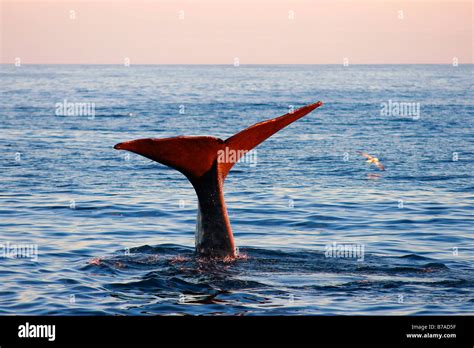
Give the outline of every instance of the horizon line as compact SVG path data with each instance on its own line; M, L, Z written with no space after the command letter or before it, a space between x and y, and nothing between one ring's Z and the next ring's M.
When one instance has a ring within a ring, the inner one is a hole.
M249 63L243 64L241 63L237 66L227 63L142 63L130 64L127 66L122 63L22 63L18 67L32 65L84 65L99 66L104 65L129 67L136 66L148 66L152 65L157 66L229 66L237 68L241 66L270 66L268 65L277 66L303 66L324 65L328 65L348 67L354 65L358 66L363 65L440 65L455 66L451 63L351 63L346 66L340 63ZM17 67L14 63L0 63L0 65L11 66ZM458 63L457 66L464 65L474 65L474 63Z

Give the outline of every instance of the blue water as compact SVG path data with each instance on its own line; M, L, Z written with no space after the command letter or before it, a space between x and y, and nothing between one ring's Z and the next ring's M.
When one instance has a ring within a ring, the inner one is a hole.
M0 244L36 244L39 258L0 257L0 314L92 315L191 314L263 315L336 314L474 314L474 131L473 66L196 66L4 66L0 66ZM234 234L241 258L228 262L203 260L193 255L194 233L197 201L192 187L180 173L136 155L112 149L115 143L140 138L185 135L210 135L225 138L254 123L286 113L290 105L298 107L321 100L326 104L257 147L257 164L238 163L226 179L225 194ZM381 104L390 101L420 103L419 117L381 115ZM325 257L325 246L335 243L364 246L364 259ZM95 115L57 116L55 104L65 101L95 103ZM377 156L387 169L383 172L366 164L356 151L364 151Z

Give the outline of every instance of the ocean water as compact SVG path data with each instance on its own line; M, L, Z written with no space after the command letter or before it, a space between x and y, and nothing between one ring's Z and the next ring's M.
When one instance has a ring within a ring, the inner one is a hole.
M337 66L79 66L57 65L15 67L2 65L0 71L0 314L67 315L273 315L336 314L377 315L474 314L474 131L473 65ZM326 104L258 146L256 160L237 164L226 179L225 196L240 258L229 262L202 260L193 254L197 201L191 185L180 173L142 157L113 149L115 143L140 138L185 135L212 135L224 139L246 127L321 99ZM94 113L61 115L56 104L65 102L94 104ZM329 255L326 250L333 244L356 248L357 255ZM357 151L365 151L380 158L387 171L366 164ZM16 256L12 249L31 244L37 254ZM392 105L409 102L412 108L396 111Z

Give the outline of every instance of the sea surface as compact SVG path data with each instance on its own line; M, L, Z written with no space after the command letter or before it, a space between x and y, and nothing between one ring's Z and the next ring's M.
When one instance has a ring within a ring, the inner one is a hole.
M25 65L20 67L1 65L0 76L0 314L5 315L381 315L474 314L474 102L472 65L363 65L175 66ZM116 143L137 138L188 135L212 135L224 139L257 122L270 119L321 99L325 105L261 143L253 159L234 166L225 183L225 195L239 256L236 260L206 260L193 255L197 201L192 187L181 173L142 157L113 149ZM67 103L89 103L90 108L69 115L58 105ZM379 158L386 171L367 164L358 151L364 151ZM328 253L334 247L342 246L355 253ZM397 111L396 103L411 103Z

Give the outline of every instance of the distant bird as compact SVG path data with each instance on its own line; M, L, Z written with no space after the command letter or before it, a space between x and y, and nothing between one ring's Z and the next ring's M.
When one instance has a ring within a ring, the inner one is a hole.
M358 151L358 153L367 158L367 160L366 162L370 164L375 164L380 170L384 171L385 169L385 167L380 163L379 159L368 154L363 152Z

